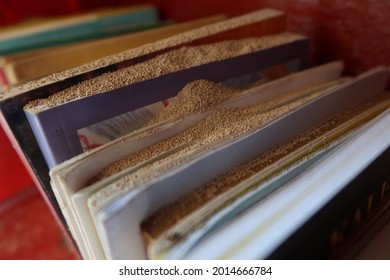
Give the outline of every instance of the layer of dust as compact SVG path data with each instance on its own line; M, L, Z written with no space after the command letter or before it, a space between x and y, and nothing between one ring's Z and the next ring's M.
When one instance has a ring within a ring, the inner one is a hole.
M179 92L169 105L165 108L153 119L148 123L151 125L163 121L172 120L176 120L191 114L203 112L237 95L239 91L234 89L230 89L218 84L205 80L199 80L190 83Z
M236 138L243 134L257 129L266 123L281 116L318 96L322 93L314 91L313 86L308 89L297 91L270 101L243 108L225 108L216 110L208 117L196 125L173 137L167 139L122 159L109 166L93 179L96 181L108 177L118 172L134 166L138 163L183 144L185 144L185 148L160 160L156 161L141 168L137 171L118 180L116 184L101 190L90 197L90 202L95 205L99 200L124 190L129 190L163 172L174 167L179 166L189 158L196 151L202 151L207 150L210 145L218 142ZM293 96L296 97L300 95L304 96L289 103L283 103ZM274 106L278 104L281 106Z
M309 130L302 134L285 143L278 145L253 159L237 166L225 174L216 178L208 183L200 187L185 195L173 203L166 206L160 209L152 216L145 221L142 225L142 229L145 235L154 239L191 213L198 209L217 196L227 191L242 181L259 172L266 167L318 137L329 131L341 123L345 118L335 117L313 129Z
M289 33L275 35L258 38L250 38L238 40L226 41L210 44L198 46L184 47L165 53L141 63L96 77L82 82L50 96L44 99L38 99L28 103L24 108L39 110L51 108L65 103L74 100L117 89L125 86L189 68L246 54L301 39L303 36Z
M325 137L324 134L356 117L359 114L372 107L376 103L368 102L354 108L332 117L318 126L312 128L286 142L276 146L248 161L238 165L223 175L219 176L196 189L181 197L172 203L167 205L156 211L154 215L144 221L141 227L143 232L143 236L147 237L147 243L149 243L168 230L180 221L218 196L226 192L244 180L261 171L266 167L287 155L312 141L321 137ZM384 96L377 101L378 103L384 100ZM178 237L177 233L171 232L174 236Z
M126 169L133 167L137 164L176 147L183 144L190 145L195 145L199 144L206 145L233 135L246 132L264 123L264 122L277 117L287 112L290 108L294 108L302 104L316 95L310 96L299 100L294 103L283 106L265 113L266 110L293 99L311 92L315 86L301 90L295 91L277 98L253 106L241 108L225 108L217 110L204 120L179 134L125 157L118 161L111 164L105 168L89 181L89 185L109 177ZM192 100L183 100L184 104Z

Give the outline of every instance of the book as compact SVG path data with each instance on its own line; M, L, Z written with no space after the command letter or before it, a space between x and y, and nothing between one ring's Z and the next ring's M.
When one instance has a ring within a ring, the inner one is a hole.
M182 120L180 115L173 119L162 120L162 124L157 123L111 142L91 152L75 157L52 169L51 174L53 189L69 224L72 225L72 231L81 247L88 246L94 247L90 254L98 258L105 258L104 254L98 250L100 243L97 239L92 220L88 215L87 202L88 197L108 183L128 172L129 171L117 169L115 173L109 177L98 182L88 184L89 181L105 168L119 160L148 147L182 132L188 129L206 116L197 116ZM342 63L333 63L324 66L293 74L258 87L240 93L237 97L241 105L252 104L269 100L284 95L288 92L304 88L335 79L340 76L342 69ZM223 91L232 92L227 88L218 88L214 86L210 89L209 83L203 83L204 87L199 86L193 89L194 95L199 96L201 91L210 91L221 96ZM186 114L198 112L188 108L184 108ZM185 105L179 100L176 106L181 108ZM82 253L86 258L91 257L82 249ZM191 96L190 91L183 96ZM203 103L208 99L202 98ZM141 137L142 133L147 136ZM78 224L79 220L84 222ZM168 116L173 117L173 113Z
M316 258L316 251L321 256L324 252L329 253L332 227L336 222L341 226L344 218L355 211L356 202L367 199L364 193L370 193L387 181L389 174L386 168L388 159L389 145L388 125L389 121L389 109L380 115L316 164L290 182L280 191L269 197L264 201L255 205L245 213L205 240L185 257L190 258L250 258L292 258L296 257L301 259ZM227 237L232 242L221 245L217 240L226 240ZM241 246L236 246L238 238ZM322 244L323 238L328 242ZM240 236L236 234L239 228ZM356 196L361 199L355 200Z
M389 251L386 249L389 244L384 238L388 233L388 224L390 215L389 208L390 204L389 191L389 179L384 179L380 184L371 189L368 195L364 198L360 200L360 204L356 205L353 213L349 212L347 217L342 221L341 226L338 224L331 233L330 246L331 251L327 256L332 259L386 259ZM383 246L382 251L379 246Z
M217 147L209 148L201 146L198 154L187 149L185 144L182 153L170 155L170 151L167 152L166 158L146 166L135 167L120 178L108 183L108 186L89 196L88 205L103 247L108 258L118 259L135 258L145 258L145 251L140 229L140 222L162 206L208 181L232 167L253 156L255 147L262 149L276 145L285 137L292 137L303 122L297 120L304 120L307 125L312 125L323 117L345 109L354 104L358 104L382 93L388 74L388 70L375 70L360 77L355 81L348 81L314 100L294 110L285 117L276 120L262 130L259 126L257 132L236 141L229 141L238 144L219 149ZM367 90L371 92L373 96L367 96ZM355 102L350 102L353 95ZM284 132L282 138L280 131ZM248 144L254 142L254 146ZM377 90L372 88L378 86ZM270 132L275 130L275 134ZM208 167L212 165L212 170Z
M243 39L183 48L159 55L147 61L113 73L98 77L91 82L85 83L61 92L44 101L30 103L25 107L24 111L49 167L52 167L82 152L77 130L107 119L168 98L174 97L181 88L191 81L199 79L207 79L219 82L255 72L276 65L298 60L305 55L305 46L307 42L304 37L288 33L264 37L257 39ZM77 100L71 99L60 102L60 96L68 98L72 92L78 92ZM114 77L117 77L118 85L112 82ZM86 89L92 89L91 93L86 92ZM244 46L250 46L247 50ZM94 114L98 110L100 114Z
M2 59L2 67L7 79L9 85L14 85L18 84L49 75L53 73L63 71L106 56L118 53L161 39L171 36L178 33L224 19L226 17L222 16L217 16L200 19L162 27L150 30L103 39L84 42L57 47L47 48L5 56Z
M30 57L44 53L50 48L42 48L44 49L39 49L30 51L22 52L10 55L2 56L0 56L0 85L4 90L9 88L12 84L10 80L9 74L7 72L5 68L7 64L13 63L15 61L22 60L32 56ZM53 47L49 49L53 50L61 47Z
M3 55L45 47L68 43L84 41L88 39L94 39L106 37L149 28L156 26L159 22L157 10L154 6L146 5L142 6L137 6L122 8L117 8L107 9L83 16L77 16L62 20L54 20L53 24L47 23L31 27L26 30L22 28L18 32L13 30L0 33L0 54Z

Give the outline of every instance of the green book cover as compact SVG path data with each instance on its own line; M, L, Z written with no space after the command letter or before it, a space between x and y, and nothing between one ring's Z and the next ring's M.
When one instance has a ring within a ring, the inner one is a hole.
M139 31L160 26L165 23L159 21L159 18L157 9L153 7L147 7L142 9L137 9L132 11L121 13L117 15L101 17L91 22L78 23L74 25L41 32L20 37L0 41L0 54L3 55L63 44L66 44L118 35L126 33Z

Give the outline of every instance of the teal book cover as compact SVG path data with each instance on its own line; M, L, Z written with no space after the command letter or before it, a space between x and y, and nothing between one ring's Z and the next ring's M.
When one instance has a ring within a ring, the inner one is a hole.
M44 31L19 37L16 37L0 41L0 55L5 55L25 51L46 47L79 42L87 40L96 39L144 30L163 25L164 23L159 21L159 17L157 9L153 7L146 7L144 8L118 14L113 16L97 17L96 20L81 23L77 23L73 25Z

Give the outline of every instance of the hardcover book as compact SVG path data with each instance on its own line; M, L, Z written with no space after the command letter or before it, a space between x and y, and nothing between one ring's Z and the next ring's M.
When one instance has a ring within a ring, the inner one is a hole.
M287 33L263 37L257 39L251 38L182 48L164 53L146 61L117 71L111 74L106 74L58 93L45 100L34 101L25 106L24 111L49 167L52 167L82 152L77 130L162 100L174 97L186 84L194 80L207 79L216 82L221 82L255 72L275 65L284 64L297 61L301 63L306 53L307 42L303 36ZM75 98L71 96L76 92ZM117 83L113 82L115 78Z

